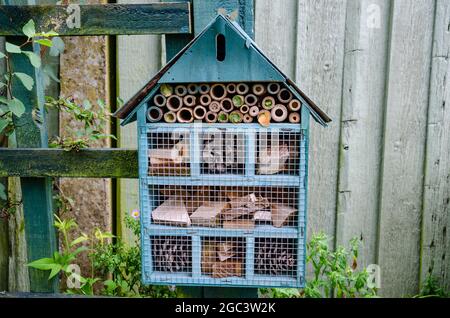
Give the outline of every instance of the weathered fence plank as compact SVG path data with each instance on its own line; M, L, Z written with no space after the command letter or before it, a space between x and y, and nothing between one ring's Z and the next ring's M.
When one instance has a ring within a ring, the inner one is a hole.
M147 35L145 36L118 36L117 41L117 76L118 94L122 99L126 101L136 93L137 89L143 86L161 68L161 36L155 35ZM133 210L139 208L139 201L138 180L124 179L119 179L118 184L117 228L119 235L130 244L134 241L131 238L131 231L126 230L123 221L125 216L130 214ZM136 122L123 127L119 126L118 141L118 147L137 148L137 133ZM154 0L121 0L120 3L143 3L158 2Z
M139 34L190 33L191 29L190 20L190 5L185 2L174 2L172 3L134 4L125 5L121 4L93 5L46 5L24 6L13 5L9 6L0 6L0 35L12 36L22 34L22 27L31 19L35 20L37 31L47 31L52 30L63 36L78 35L100 35Z
M341 105L341 94L343 74L344 46L345 21L346 13L346 1L338 0L327 1L299 0L298 7L296 81L303 91L314 101L333 119L328 128L324 129L318 125L311 125L309 159L310 157L308 212L308 237L320 231L334 237L335 231L336 195L338 172L338 163Z
M345 46L344 82L342 90L343 98L343 107L341 121L339 171L336 234L337 243L341 245L347 244L352 237L357 237L363 240L359 263L364 266L376 262L379 182L381 162L382 133L387 55L389 43L389 24L390 2L382 0L350 0L347 7Z
M38 177L71 177L76 178L80 177L99 178L138 178L138 163L136 150L116 149L83 149L78 152L72 151L66 151L59 149L39 149L7 149L0 151L0 177L5 176Z
M384 135L384 149L381 186L381 193L378 261L381 268L381 296L411 295L418 292L419 282L420 248L424 161L429 80L430 76L431 49L434 19L434 2L425 0L417 1L400 0L393 3L389 70L386 97L386 105Z
M297 10L297 0L264 0L255 2L255 40L258 45L271 60L288 76L293 79L295 78L296 42Z
M56 237L53 225L52 192L51 180L47 178L22 178L20 179L23 196L23 203L25 227L25 232L27 244L27 255L29 262L44 257L51 257L56 249ZM35 124L32 118L32 111L35 107L43 112L43 106L44 100L41 71L31 66L27 57L23 55L16 54L11 57L15 72L21 72L27 74L35 79L35 84L31 92L26 90L21 83L13 82L13 88L14 96L24 102L26 111L19 119L15 119L16 130L15 128L16 142L18 147L46 147L48 140L46 129L45 120L40 130ZM57 288L56 279L48 280L48 274L42 271L34 269L29 269L30 285L30 290L34 292L56 292ZM17 38L11 37L6 40L19 45L24 42L24 38ZM39 46L32 47L28 45L27 50L33 50L39 54ZM17 159L12 161L12 163L17 163ZM1 153L7 152L7 150L2 150Z
M432 69L429 96L427 128L427 137L423 207L422 243L421 264L421 283L425 280L428 274L434 275L449 292L450 290L450 191L450 82L450 64L449 60L450 48L450 34L449 30L450 20L450 3L445 0L438 0L436 6L436 18L434 28L433 48L431 65Z

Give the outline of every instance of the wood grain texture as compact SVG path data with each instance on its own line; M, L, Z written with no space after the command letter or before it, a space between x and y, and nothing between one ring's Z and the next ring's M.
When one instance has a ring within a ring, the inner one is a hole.
M20 182L23 196L22 200L24 212L25 233L27 245L27 256L29 262L46 257L51 257L56 249L56 236L53 227L53 216L51 180L47 178L21 178ZM46 147L48 142L46 125L45 120L39 129L32 119L32 110L35 108L43 111L44 95L41 70L38 70L33 67L26 56L15 54L12 58L12 62L14 66L14 71L25 73L34 78L35 85L31 91L26 90L22 84L17 82L13 83L13 92L15 97L23 101L26 109L25 113L19 118L15 118L15 133L16 145L19 147L28 147L35 148ZM57 292L57 279L48 280L48 273L35 269L29 269L30 290L34 292ZM27 39L15 37L8 37L7 40L18 45L22 44ZM22 49L33 50L39 53L39 46L29 46Z
M390 7L389 2L382 0L349 0L347 4L347 12L345 42L344 84L342 89L343 99L340 139L339 177L337 194L338 198L336 233L337 244L346 246L352 237L363 239L359 262L363 267L376 262L378 212L379 178L381 163L382 133L387 55L389 40L389 21Z
M430 72L431 49L434 19L434 2L425 0L415 1L400 0L395 2L392 9L392 23L386 103L384 134L384 148L381 187L378 261L381 268L381 296L411 295L418 292L421 220L422 216L422 200L426 126Z
M161 66L161 36L155 35L146 35L144 36L119 36L117 39L117 88L118 94L125 102L132 96L154 76ZM125 241L129 243L133 242L131 231L127 230L124 225L124 217L130 214L132 210L139 209L139 193L138 180L122 179L118 181L118 196L117 215L118 235L122 236ZM137 149L137 131L136 122L123 127L119 125L119 139L118 146ZM123 0L119 3L148 3L157 1L127 0Z
M296 75L295 79L300 88L328 114L333 120L326 129L318 125L312 124L310 133L309 176L308 232L307 237L321 231L334 238L335 228L336 198L340 125L341 109L341 91L343 83L344 40L346 8L346 1L337 0L327 1L301 0L298 3L296 67Z
M190 33L190 7L186 2L171 3L133 4L128 5L118 4L84 5L71 6L63 5L56 6L52 5L20 6L13 5L0 7L0 35L22 35L22 28L32 17L35 22L38 31L44 31L55 30L58 34L67 36L74 35L102 35L166 33ZM74 23L79 12L79 27Z
M92 178L137 178L137 150L115 149L83 149L78 152L70 151L66 151L59 149L25 149L5 149L0 152L0 177L9 176L34 177L64 177L79 178L83 177Z
M288 76L293 79L295 78L296 54L296 41L297 13L297 0L259 0L255 2L255 40L257 44L270 59Z
M449 58L450 50L450 2L443 0L439 0L436 4L436 15L434 27L434 34L431 67L431 79L429 97L427 128L427 135L423 208L421 275L421 283L425 280L428 274L435 276L446 289L450 291L450 161L450 66Z

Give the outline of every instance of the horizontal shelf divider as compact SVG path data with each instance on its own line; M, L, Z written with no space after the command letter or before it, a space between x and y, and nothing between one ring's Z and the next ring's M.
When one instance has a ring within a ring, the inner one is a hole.
M155 272L149 275L149 281L143 283L154 284L159 284L164 285L171 284L191 286L224 286L249 287L264 287L268 286L273 287L295 287L299 288L302 287L294 277L289 277L281 276L283 277L271 276L255 275L252 280L241 277L215 278L203 275L196 278L191 277L188 273L177 273Z
M147 124L147 132L154 132L155 129L161 130L172 131L175 129L184 129L192 131L192 130L200 132L204 130L219 129L226 129L235 132L245 132L252 129L258 132L266 132L274 130L282 132L300 132L302 129L301 125L297 124L271 123L269 127L263 127L256 123L242 124L220 123L215 123L211 124L207 123L197 123L173 123L169 124L165 123L157 123Z
M146 227L146 235L153 236L190 236L195 235L199 236L234 237L251 237L284 238L299 238L299 229L296 227L285 227L277 228L270 225L258 225L253 229L227 229L215 227L176 227L156 224L152 224Z
M241 185L250 186L275 186L298 187L302 186L303 184L301 177L297 176L283 176L279 175L275 176L265 176L225 175L213 175L215 174L208 175L204 174L198 177L184 176L180 177L174 176L147 176L147 183L150 185L175 185L212 186L243 186Z

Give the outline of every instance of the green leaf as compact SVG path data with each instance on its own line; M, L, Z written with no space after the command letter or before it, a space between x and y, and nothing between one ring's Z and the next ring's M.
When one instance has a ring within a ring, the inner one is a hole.
M70 243L70 246L73 246L81 243L85 241L89 240L89 238L85 236L81 236L77 238Z
M7 52L12 53L21 53L22 51L20 47L11 43L7 42L6 43L5 48Z
M64 42L60 37L56 37L52 39L52 45L49 53L51 57L52 56L57 56L64 52L65 46Z
M6 201L7 199L6 189L4 185L5 184L0 183L0 199ZM3 119L0 119L0 133L2 130L1 126L2 120Z
M33 20L31 18L24 26L22 29L22 32L29 38L31 38L35 36L36 32L35 28L35 24Z
M21 117L25 111L25 107L23 103L18 99L16 98L12 98L14 99L9 100L7 106L8 104L9 109L12 113L18 117Z
M29 59L33 67L38 68L41 66L41 60L40 56L35 53L31 51L23 51L22 53L26 55Z
M52 269L53 265L55 265L54 259L52 258L41 258L43 259L39 259L28 264L27 265L27 266L41 270L48 270Z
M27 90L31 91L33 87L34 83L34 81L32 77L27 74L23 73L15 72L17 73L12 73L17 77L18 77Z
M8 119L0 118L0 134L2 133L4 129L8 127L11 121ZM2 198L1 195L1 190L0 193L0 198Z
M49 278L48 278L49 280L53 278L55 276L61 271L62 267L60 264L54 264L53 266L52 264L50 275L49 273Z
M0 97L0 103L6 104L7 105L9 100L5 97L1 96Z
M54 37L60 35L57 32L53 31L48 31L50 32L45 32L37 33L36 36L50 37Z
M53 44L51 40L49 39L39 39L34 41L36 42L34 43L37 43L44 46L48 47L52 47Z
M6 57L6 55L0 51L0 59Z

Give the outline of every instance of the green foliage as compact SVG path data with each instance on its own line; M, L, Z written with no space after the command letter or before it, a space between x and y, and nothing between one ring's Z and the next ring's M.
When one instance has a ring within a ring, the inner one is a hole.
M31 91L34 86L34 81L32 77L27 74L18 72L14 72L11 60L13 54L21 54L27 57L31 65L35 68L41 68L41 56L32 51L27 51L22 48L36 43L51 48L53 45L53 37L58 36L54 31L48 32L37 33L35 29L35 25L33 20L29 20L22 28L22 32L27 38L22 44L18 45L12 43L6 42L5 46L6 54L0 52L0 59L6 59L6 72L3 79L0 80L0 134L4 134L8 136L13 132L15 128L13 120L13 116L20 117L25 113L25 104L14 95L13 86L14 81L18 80L27 90Z
M74 275L80 283L80 288L74 289L67 288L65 292L71 294L93 295L97 293L109 296L132 297L177 297L177 292L167 287L151 286L142 286L140 282L141 272L141 255L139 246L140 236L140 223L138 219L130 216L125 217L125 225L135 234L136 240L134 245L128 246L117 237L115 244L110 241L115 237L110 233L104 232L97 228L90 236L83 234L75 238L71 238L71 234L78 226L74 219L63 220L55 215L56 220L54 224L62 238L61 251L55 252L52 258L44 258L31 262L28 266L41 270L49 271L49 280L59 274L64 278L68 278ZM89 276L73 273L69 265L76 264L81 253L86 253L91 263L91 272ZM60 196L62 206L68 201L64 196ZM69 209L62 207L63 212ZM108 277L105 280L99 277Z
M317 298L334 297L342 298L365 297L376 297L377 290L367 286L368 272L364 269L358 272L358 253L360 242L357 238L350 239L350 251L340 245L334 252L329 248L328 239L325 234L321 233L314 236L307 245L307 257L306 262L312 266L314 275L312 279L307 282L304 290L299 291L295 289L260 289L260 295L278 298L292 298L296 297Z
M45 105L46 110L53 109L66 112L71 115L74 120L81 123L83 127L75 130L67 129L69 133L69 136L61 137L57 137L50 142L50 147L55 148L59 147L69 151L73 150L78 151L81 149L89 147L92 142L100 139L111 138L115 139L115 136L102 133L106 130L106 126L110 121L110 114L107 110L107 108L102 100L98 100L97 103L99 111L93 111L91 102L87 100L83 101L82 105L77 104L70 98L62 98L56 99L47 95Z
M438 279L430 274L428 274L425 280L422 285L420 292L416 295L412 297L415 298L450 298L450 293L447 293L444 288L440 285Z

